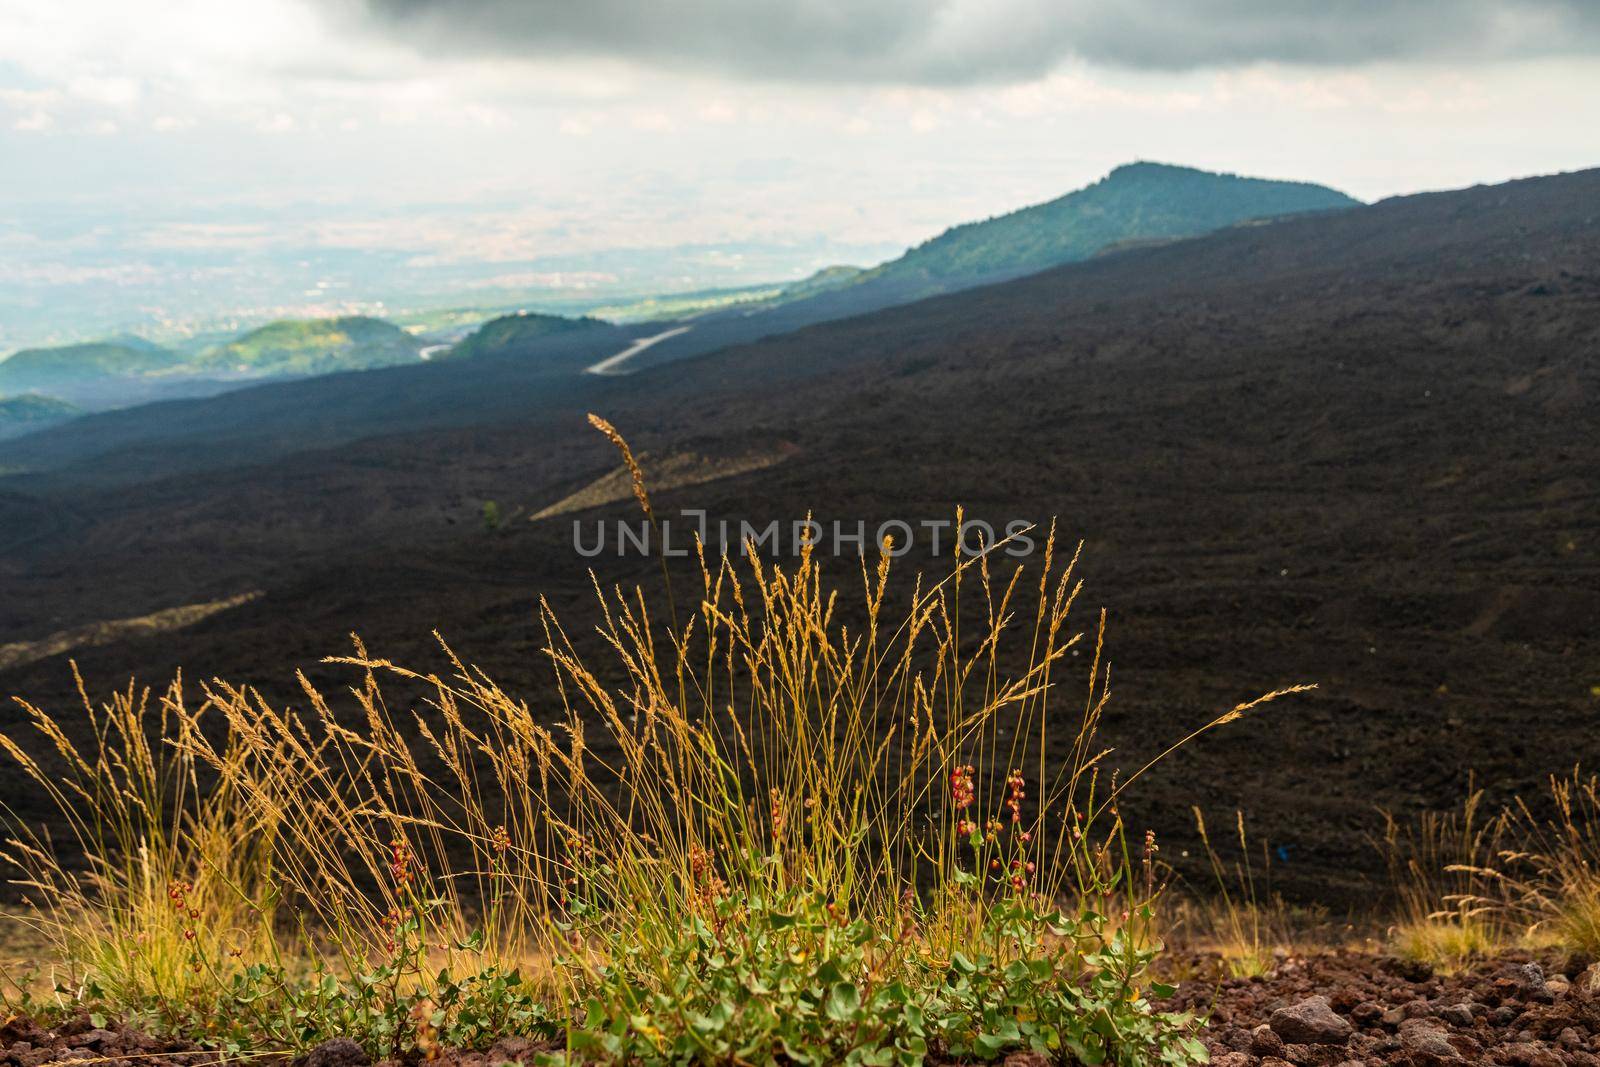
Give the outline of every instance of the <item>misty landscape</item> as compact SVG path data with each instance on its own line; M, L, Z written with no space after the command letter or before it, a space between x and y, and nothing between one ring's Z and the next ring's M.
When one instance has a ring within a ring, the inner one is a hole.
M0 757L9 925L0 946L9 1062L557 1063L1500 1064L1600 1064L1600 484L1600 142L1562 107L1526 120L1516 102L1557 81L1588 92L1600 26L1582 6L1533 2L1424 31L1400 5L1359 32L1300 6L1219 13L1208 38L1081 7L1040 18L1026 44L962 5L717 21L615 26L542 4L365 3L316 16L278 0L263 48L358 39L375 106L420 100L403 129L424 138L435 94L559 86L589 109L559 121L565 175L511 194L456 178L452 112L435 129L440 184L407 228L380 197L324 225L367 178L315 124L365 98L263 67L273 107L309 93L298 121L250 134L348 167L321 192L271 168L185 210L145 199L140 109L175 110L208 83L250 101L257 84L128 65L129 99L109 104L0 51L9 141L64 160L94 120L130 168L125 209L21 167L0 241L0 589ZM101 31L23 3L6 17L19 37L73 31L72 60L111 78ZM422 41L440 64L427 91L375 73ZM160 136L234 144L225 119L201 112ZM348 118L339 136L387 147L401 127ZM670 145L636 109L679 106ZM1270 123L1238 94L1277 79ZM315 206L275 231L256 222L291 200ZM483 136L543 118L510 105ZM1195 150L1195 124L1240 142ZM538 174L507 141L499 165Z

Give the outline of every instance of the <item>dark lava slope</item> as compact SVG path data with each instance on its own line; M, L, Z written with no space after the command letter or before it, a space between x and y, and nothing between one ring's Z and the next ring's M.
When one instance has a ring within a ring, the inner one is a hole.
M385 435L193 475L101 484L54 475L0 482L7 553L0 571L0 642L262 588L262 598L184 630L78 653L92 687L163 678L182 663L191 677L222 675L290 695L294 667L329 682L346 676L316 663L358 629L380 655L422 663L437 627L468 657L537 700L546 692L532 605L545 592L581 632L592 615L568 520L525 520L615 466L609 448L583 425L583 407L604 411L648 454L776 452L788 457L769 469L658 495L658 509L701 508L730 519L916 520L947 517L957 502L990 519L1059 517L1065 536L1085 538L1086 604L1109 607L1116 690L1105 738L1132 764L1219 710L1277 685L1310 680L1322 688L1205 738L1143 783L1128 813L1174 838L1165 854L1181 861L1189 805L1245 810L1252 831L1274 845L1276 884L1292 892L1355 900L1379 859L1367 842L1381 806L1403 810L1460 801L1471 773L1501 796L1600 755L1600 431L1600 171L1390 201L1110 255L1023 279L819 326L570 391L553 384L547 401L431 416L421 429L397 418ZM0 689L63 703L71 689L64 656L0 672ZM654 582L651 562L596 559L604 580ZM517 518L491 533L478 518L486 498ZM263 428L212 423L216 450ZM383 405L385 372L371 372L363 405Z

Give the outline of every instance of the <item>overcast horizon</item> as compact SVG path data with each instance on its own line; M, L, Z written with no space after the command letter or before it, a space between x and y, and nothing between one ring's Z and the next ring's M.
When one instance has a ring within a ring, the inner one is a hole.
M952 225L1059 196L1137 158L1330 185L1365 200L1592 166L1600 156L1593 101L1600 98L1600 12L1580 2L1344 4L1146 1L1106 8L1077 3L892 0L867 8L831 0L779 4L705 0L665 9L621 0L594 3L398 0L262 0L244 10L189 0L164 6L0 0L0 191L1 352L29 340L87 334L122 321L326 309L476 292L669 290L794 277L831 262L880 259ZM617 252L689 250L625 265Z

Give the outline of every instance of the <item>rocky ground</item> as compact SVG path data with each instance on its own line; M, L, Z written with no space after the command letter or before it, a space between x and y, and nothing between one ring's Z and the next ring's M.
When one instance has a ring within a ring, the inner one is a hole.
M1456 975L1436 974L1426 966L1351 951L1283 961L1270 976L1217 981L1201 977L1181 983L1174 1004L1210 1016L1206 1042L1217 1067L1357 1067L1361 1065L1416 1065L1500 1064L1518 1067L1600 1067L1600 967L1578 960L1561 963L1512 955ZM1203 974L1209 962L1200 957L1192 961Z
M226 1058L217 1052L202 1050L197 1043L159 1038L114 1020L97 1027L86 1014L47 1028L26 1017L16 1017L6 1020L0 1030L0 1062L11 1067L36 1067L45 1063L79 1062L120 1066L139 1062L156 1062L186 1067L221 1063Z
M96 1027L87 1015L76 1016L48 1029L25 1017L12 1018L0 1026L0 1065L7 1067L36 1067L51 1063L81 1063L104 1067L132 1067L137 1064L176 1065L180 1067L203 1067L245 1060L260 1067L369 1067L373 1062L361 1045L347 1037L329 1040L297 1058L275 1053L251 1053L247 1058L204 1049L195 1042L156 1037L112 1019ZM504 1064L532 1063L538 1052L550 1051L551 1045L520 1037L505 1038L484 1051L437 1050L426 1061L453 1067L494 1067ZM399 1067L399 1061L380 1061L378 1067Z

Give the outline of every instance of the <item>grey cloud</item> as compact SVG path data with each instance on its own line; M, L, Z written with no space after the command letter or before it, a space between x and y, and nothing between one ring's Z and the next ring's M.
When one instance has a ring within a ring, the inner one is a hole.
M1432 58L1491 60L1600 52L1600 0L1037 0L347 0L367 25L426 49L529 57L601 56L758 79L839 82L942 84L1015 81L1037 76L1071 58L1130 68L1168 71L1266 61L1322 65Z

